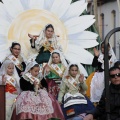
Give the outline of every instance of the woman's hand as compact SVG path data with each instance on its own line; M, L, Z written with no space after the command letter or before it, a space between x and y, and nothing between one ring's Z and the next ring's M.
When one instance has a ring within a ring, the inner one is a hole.
M6 83L6 79L4 74L2 77L2 84L5 85Z
M87 114L89 115L85 116L83 120L93 120L93 115L91 114Z
M46 75L47 74L50 72L50 68L48 64L45 66Z
M34 86L38 85L38 81L34 81L33 85L34 83Z
M15 91L12 93L18 95L18 93L19 92Z
M34 83L34 90L37 91L40 89L40 84L36 81L34 81L33 85Z
M28 35L32 40L33 43L37 38L38 37L40 36L36 35L33 35L28 33Z
M63 103L58 101L58 102L61 106L62 104Z
M47 90L44 86L43 91L44 89L47 93Z
M84 81L84 75L82 74L80 74L79 81L81 83L85 82Z
M22 76L24 72L21 72L20 75Z
M34 36L33 35L28 33L28 35L32 40Z
M99 52L96 48L93 49L95 56L97 56L98 57L100 53Z

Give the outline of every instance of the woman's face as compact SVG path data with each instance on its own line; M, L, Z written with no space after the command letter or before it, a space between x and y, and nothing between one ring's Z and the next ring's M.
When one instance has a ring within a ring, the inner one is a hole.
M33 77L37 77L39 73L40 69L39 67L33 67L30 71L30 72Z
M78 73L78 67L74 66L72 66L69 70L69 74L73 77L75 78Z
M45 34L47 38L52 38L54 31L52 28L48 28L45 30Z
M7 74L11 76L13 75L14 69L14 63L13 65L12 63L8 65L7 70Z
M11 53L16 57L18 57L20 53L21 49L22 48L18 45L16 45L12 48L11 49Z
M53 55L52 53L52 61L55 65L56 64L60 63L60 58L59 54L54 53Z

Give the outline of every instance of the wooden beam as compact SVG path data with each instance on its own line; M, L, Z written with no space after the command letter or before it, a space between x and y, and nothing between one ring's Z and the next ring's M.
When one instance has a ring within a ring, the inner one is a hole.
M5 100L5 85L0 85L0 120L5 120L5 114L6 116L5 111L5 105L6 107Z

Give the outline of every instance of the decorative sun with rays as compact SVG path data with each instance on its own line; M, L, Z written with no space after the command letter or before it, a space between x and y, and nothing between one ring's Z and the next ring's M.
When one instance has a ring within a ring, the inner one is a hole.
M4 3L0 3L0 56L5 56L5 55L7 51L7 47L5 46L11 46L10 45L12 41L17 41L21 44L22 48L22 50L24 53L26 57L30 46L28 34L29 33L38 35L43 27L47 24L49 23L53 24L53 25L55 29L55 34L60 36L60 42L62 46L65 53L66 58L70 60L71 61L77 62L85 64L92 64L93 55L84 49L89 48L96 46L98 43L96 39L98 35L95 33L90 32L85 30L92 25L95 21L94 16L92 15L84 15L80 16L85 9L87 8L87 4L84 0L80 0L71 4L71 0L2 0L3 2ZM81 65L81 69L86 76L87 74L85 70Z

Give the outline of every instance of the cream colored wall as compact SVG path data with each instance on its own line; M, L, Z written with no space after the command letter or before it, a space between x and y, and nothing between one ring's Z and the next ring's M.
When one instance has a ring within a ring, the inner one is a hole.
M100 36L102 36L101 32L102 34L101 23L102 23L101 20L102 20L100 16L103 12L104 16L104 39L105 37L106 36L108 32L114 28L113 23L113 18L112 11L115 10L116 12L116 27L120 27L119 21L120 23L119 17L120 19L119 15L120 16L118 8L117 0L113 2L108 2L108 3L101 5L103 6L98 6L98 19ZM115 50L117 58L120 59L120 56L119 53L120 55L119 51L120 51L118 42L120 38L119 37L120 32L119 32L117 33L116 34L116 41ZM114 38L115 37L111 36L110 42L114 48Z

